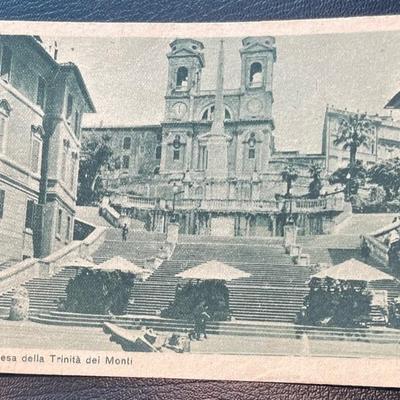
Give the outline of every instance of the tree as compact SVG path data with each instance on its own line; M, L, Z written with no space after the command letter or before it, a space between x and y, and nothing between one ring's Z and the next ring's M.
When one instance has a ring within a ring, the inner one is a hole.
M349 114L346 118L342 118L338 130L338 135L334 142L334 146L343 145L343 150L349 150L350 156L350 163L351 165L355 164L358 149L361 145L368 144L370 140L372 125L366 114L360 114Z
M281 175L282 181L286 183L287 187L285 197L289 198L290 196L291 198L291 191L293 184L298 178L298 173L296 167L292 164L287 164L281 173Z
M319 198L322 187L322 181L321 177L322 169L318 164L311 164L309 168L309 172L312 179L312 180L309 185L309 195L308 193L309 198L314 199Z
M400 185L400 158L396 157L396 158L385 160L379 163L374 165L368 172L369 181L383 188L385 192L385 200L388 201L392 200L399 195Z
M115 163L113 156L113 151L111 145L111 137L106 135L100 136L93 136L82 142L81 156L78 177L78 183L77 204L82 205L90 205L99 201L105 192L100 178L103 173L108 170L112 170Z
M344 186L345 195L347 200L353 195L357 194L359 187L365 184L367 176L367 171L364 167L361 161L357 160L354 164L350 164L346 167L340 168L333 173L329 178L329 182L331 185L340 184Z

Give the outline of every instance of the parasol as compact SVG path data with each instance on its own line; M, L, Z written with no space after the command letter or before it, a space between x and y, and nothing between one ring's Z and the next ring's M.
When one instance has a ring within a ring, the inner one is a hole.
M62 267L66 267L83 268L92 268L96 267L96 264L86 259L79 257L75 258L75 259L67 261L62 264Z
M107 271L119 270L123 272L129 272L133 274L151 274L151 271L144 268L138 266L134 263L125 259L120 256L116 256L102 263L95 266L94 269L99 269Z
M220 280L229 281L242 278L246 278L252 275L239 269L233 267L224 263L215 260L211 260L177 274L174 276L184 279L212 280Z
M321 271L311 277L314 278L323 279L327 277L338 280L351 281L362 281L369 282L374 281L391 280L395 280L395 277L385 273L376 268L370 266L358 260L352 258L330 268Z

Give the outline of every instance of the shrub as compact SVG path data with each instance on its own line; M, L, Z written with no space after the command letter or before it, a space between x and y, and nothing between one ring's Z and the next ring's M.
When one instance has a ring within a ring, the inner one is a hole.
M366 283L362 282L355 283L344 281L338 281L328 278L322 280L312 279L310 283L310 293L305 297L303 310L298 316L297 323L308 325L324 325L346 327L354 327L362 325L369 319L372 297L371 293L366 288Z
M134 275L130 273L126 273L119 271L105 271L99 270L81 269L75 277L70 279L66 289L67 298L62 307L64 311L89 314L109 314L107 313L119 314L123 313L128 303L130 292L134 282Z
M192 320L197 306L204 301L206 306L208 307L207 312L210 316L212 320L227 320L229 317L229 293L228 289L223 281L203 281L194 283L189 282L182 286L179 283L176 289L174 302L161 312L161 316L169 318L184 319Z

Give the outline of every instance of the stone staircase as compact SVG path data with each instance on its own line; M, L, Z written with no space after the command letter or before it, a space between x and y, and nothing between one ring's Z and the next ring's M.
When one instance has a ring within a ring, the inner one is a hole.
M146 282L136 284L132 292L130 303L127 308L127 313L135 315L157 315L174 300L176 286L181 280L174 275L208 260L215 260L222 261L251 274L250 277L233 281L228 283L230 298L230 308L232 316L237 320L289 322L293 322L297 313L302 306L304 297L308 291L307 282L310 275L309 267L299 267L294 265L290 257L284 253L282 246L272 245L267 246L258 242L254 244L251 239L235 239L234 243L208 238L202 241L179 243L176 247L171 259L163 263Z
M110 228L107 231L105 241L96 252L92 255L94 262L99 263L103 262L117 255L121 256L126 259L135 263L140 266L143 266L147 258L154 257L165 243L166 236L163 234L144 231L130 231L126 242L121 241L122 234L120 229Z
M89 206L77 206L76 209L76 218L77 218L90 223L96 226L112 227L112 225L105 219L99 214L99 207Z
M94 261L98 263L105 261L116 255L120 255L128 260L136 262L139 265L143 265L147 257L155 255L164 242L165 237L161 234L155 234L148 232L141 232L131 231L127 242L122 242L120 238L121 234L120 230L113 228L109 228L106 234L106 239L100 247L93 255ZM64 268L53 276L45 278L34 278L22 285L28 290L30 302L30 314L33 315L43 312L57 311L59 300L65 298L65 292L69 279L76 275L76 268ZM11 303L11 298L16 290L10 290L0 296L0 312L3 316L8 315L8 311Z
M391 223L398 214L392 213L371 213L369 214L353 214L346 218L343 222L336 226L335 231L336 234L352 234L358 236L362 234L368 234L377 230Z
M9 259L1 261L0 262L0 272L7 269L13 265L19 262L19 260L15 259Z
M58 303L60 299L65 298L65 291L69 281L76 273L76 268L65 268L51 277L45 278L33 278L21 286L25 287L28 290L30 303L30 313L31 315L43 312L56 311L58 307ZM0 309L3 315L7 314L11 303L11 299L15 291L16 290L12 289L0 296Z

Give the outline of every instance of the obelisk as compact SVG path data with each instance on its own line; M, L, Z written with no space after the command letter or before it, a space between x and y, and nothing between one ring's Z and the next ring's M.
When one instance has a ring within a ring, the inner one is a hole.
M225 134L224 123L225 111L223 91L224 71L224 49L223 42L221 39L218 59L217 80L213 120L211 130L207 137L208 164L206 174L207 178L212 178L219 181L226 180L228 176L228 154L227 150L228 146L227 142L229 138L229 136Z

